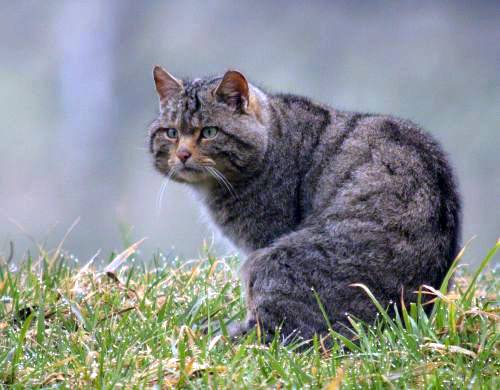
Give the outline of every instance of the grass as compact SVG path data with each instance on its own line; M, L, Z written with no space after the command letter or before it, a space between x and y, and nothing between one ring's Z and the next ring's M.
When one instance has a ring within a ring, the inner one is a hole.
M255 331L239 342L227 340L224 321L244 316L244 304L235 271L237 259L216 259L211 256L194 262L182 263L176 259L168 261L158 254L147 268L135 254L138 243L116 256L111 256L107 266L90 263L80 268L75 267L74 261L57 250L51 253L42 251L35 257L27 257L15 271L6 259L0 258L0 386L24 387L99 388L141 387L220 388L368 388L498 388L500 371L499 308L497 295L500 284L497 270L487 267L500 247L499 242L487 255L476 274L455 276L455 285L449 293L444 285L442 291L423 288L421 292L435 295L435 306L431 315L426 315L421 305L415 304L403 309L396 318L389 318L381 308L379 321L373 326L352 320L354 331L352 340L333 335L333 349L325 350L322 340L315 339L313 345L304 352L297 352L298 345L281 346L277 339L269 345L262 345ZM221 322L222 332L216 332Z

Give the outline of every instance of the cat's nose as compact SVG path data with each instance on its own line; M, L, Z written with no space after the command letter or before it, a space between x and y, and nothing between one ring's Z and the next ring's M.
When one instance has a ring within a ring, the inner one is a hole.
M186 163L186 162L191 156L192 155L190 151L184 148L179 148L176 153L176 156L180 159L182 163Z

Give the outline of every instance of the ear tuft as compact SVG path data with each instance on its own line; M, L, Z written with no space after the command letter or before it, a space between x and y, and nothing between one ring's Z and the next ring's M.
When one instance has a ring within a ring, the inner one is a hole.
M249 88L247 80L243 74L235 70L228 70L224 75L222 80L215 91L215 95L231 107L237 108L245 110L249 101Z
M168 72L160 66L156 65L153 70L153 76L157 92L161 101L166 100L170 98L183 90L182 82L174 77Z

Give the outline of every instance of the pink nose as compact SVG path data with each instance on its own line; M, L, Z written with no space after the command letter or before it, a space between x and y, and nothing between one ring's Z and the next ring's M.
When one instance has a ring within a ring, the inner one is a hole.
M182 149L177 150L176 155L181 161L183 163L185 163L191 156L192 155L190 151L186 149L180 148Z

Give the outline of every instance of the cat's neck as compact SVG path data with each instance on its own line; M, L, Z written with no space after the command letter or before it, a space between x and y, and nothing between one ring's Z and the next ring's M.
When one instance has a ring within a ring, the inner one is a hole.
M307 192L315 186L306 173L311 169L312 156L322 134L330 123L330 111L303 98L291 95L267 95L268 122L266 127L268 136L267 148L261 161L253 165L251 174L245 174L238 178L227 177L232 189L226 185L215 180L198 189L197 197L206 207L213 220L226 236L238 247L247 250L253 250L269 244L275 237L288 232L302 222L304 214L310 207L311 196Z

